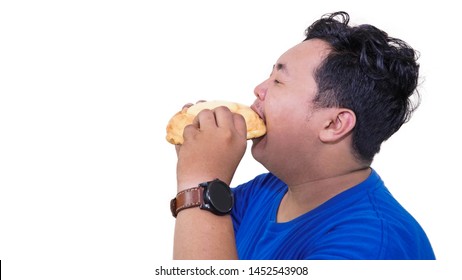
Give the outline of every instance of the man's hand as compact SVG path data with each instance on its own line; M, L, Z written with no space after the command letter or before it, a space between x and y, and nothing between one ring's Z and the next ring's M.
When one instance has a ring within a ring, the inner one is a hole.
M196 187L199 183L219 178L229 185L237 167L245 152L247 143L246 136L246 124L244 119L241 115L233 113L226 107L219 107L213 110L204 110L197 115L193 123L185 128L184 133L184 141L183 145L177 147L178 156L177 171L177 178L178 192L188 188Z

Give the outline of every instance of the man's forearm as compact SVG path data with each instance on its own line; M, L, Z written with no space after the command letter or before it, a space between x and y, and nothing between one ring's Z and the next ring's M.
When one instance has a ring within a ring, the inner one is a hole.
M230 215L218 216L198 208L192 208L181 211L178 215L176 220L174 240L174 259L237 259L237 254L232 220Z

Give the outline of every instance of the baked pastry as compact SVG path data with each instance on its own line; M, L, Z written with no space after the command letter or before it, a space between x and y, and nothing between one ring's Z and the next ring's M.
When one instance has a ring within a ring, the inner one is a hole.
M188 108L186 107L174 115L169 121L166 129L167 133L166 140L173 144L183 144L183 131L186 126L192 123L197 114L204 109L213 109L220 106L225 106L229 108L231 112L240 114L245 118L247 129L247 139L256 138L262 136L266 133L266 127L264 122L255 111L254 111L248 106L233 102L215 100L215 101L200 102Z

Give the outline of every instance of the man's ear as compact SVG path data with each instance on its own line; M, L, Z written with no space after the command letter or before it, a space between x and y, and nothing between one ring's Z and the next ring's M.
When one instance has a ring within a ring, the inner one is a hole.
M355 126L356 122L356 118L355 114L352 110L343 108L339 108L331 112L329 119L325 123L323 128L319 135L321 141L327 143L332 143L337 142L342 139L346 136L349 135Z

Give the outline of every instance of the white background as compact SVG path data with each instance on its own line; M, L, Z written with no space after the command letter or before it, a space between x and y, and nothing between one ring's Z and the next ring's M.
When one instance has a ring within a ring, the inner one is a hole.
M284 51L303 40L305 28L324 14L341 10L349 11L352 24L370 23L407 42L421 53L422 103L412 119L383 146L373 165L394 195L420 222L432 242L438 261L411 271L412 275L430 276L452 275L461 259L460 228L460 125L458 115L461 101L460 82L460 23L454 1L319 1L136 1L49 1L0 1L0 256L4 279L153 279L155 267L171 263L172 241L174 221L169 212L169 201L175 194L175 151L165 140L165 126L170 117L186 103L202 99L222 99L252 104L254 87L269 75L272 65ZM234 184L243 183L265 170L247 153L236 174ZM331 275L335 270L320 265L321 272Z

